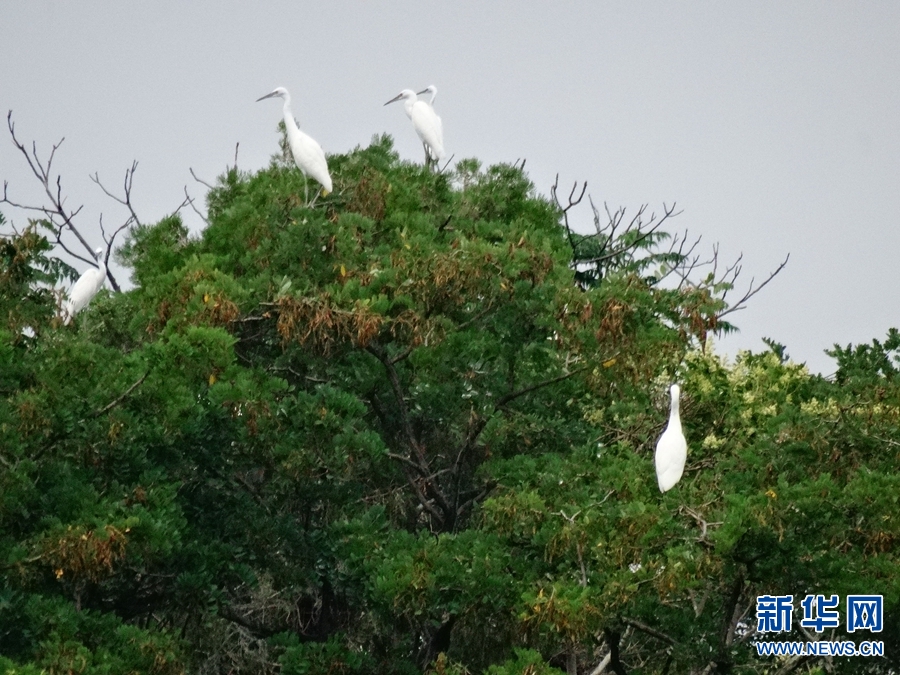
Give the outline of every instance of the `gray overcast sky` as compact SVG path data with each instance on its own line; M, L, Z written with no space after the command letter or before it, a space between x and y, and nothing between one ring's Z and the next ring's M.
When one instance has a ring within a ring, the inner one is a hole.
M594 201L635 208L646 201L655 209L676 200L684 212L672 225L702 236L707 251L715 241L725 262L744 252L744 282L765 276L790 252L790 265L735 318L742 332L721 342L716 349L732 355L740 348L763 349L762 335L786 344L792 357L823 373L833 372L832 361L821 352L835 343L867 342L900 324L896 260L900 242L900 2L598 2L306 2L6 2L0 24L0 109L13 109L19 137L45 150L65 135L57 160L70 206L85 203L80 226L94 233L99 212L109 224L122 216L86 177L96 171L112 187L119 187L125 169L138 159L134 201L145 222L161 217L181 201L185 184L194 195L203 193L187 169L210 181L233 161L235 142L240 142L239 167L249 171L265 166L275 150L279 103L254 100L281 84L291 91L299 124L329 152L344 152L384 131L394 135L400 155L418 161L422 149L400 105L381 106L403 88L439 87L436 109L444 121L446 150L457 158L476 156L486 164L523 158L537 189L546 195L557 171L563 185L587 179ZM0 139L0 176L9 182L11 199L36 201L36 184L8 139ZM576 225L590 225L589 207L575 214ZM24 216L4 207L7 217L24 223Z

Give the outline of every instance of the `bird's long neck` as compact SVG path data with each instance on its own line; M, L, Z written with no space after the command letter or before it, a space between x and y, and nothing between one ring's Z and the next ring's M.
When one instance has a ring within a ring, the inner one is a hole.
M407 116L411 118L413 106L414 106L418 99L413 96L404 99L404 106Z
M288 129L298 129L297 124L292 112L290 105L290 99L289 95L285 95L284 100L283 108L283 112L285 124Z
M678 397L673 397L671 403L669 419L669 423L668 424L670 428L674 428L681 429L680 412L680 402Z

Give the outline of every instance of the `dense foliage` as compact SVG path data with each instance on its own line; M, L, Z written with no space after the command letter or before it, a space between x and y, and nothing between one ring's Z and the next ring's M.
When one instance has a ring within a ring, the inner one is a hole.
M1 241L0 271L0 673L493 673L591 673L606 656L610 673L755 672L830 667L836 672L892 672L900 654L898 595L900 396L897 332L869 346L836 347L837 376L826 380L789 361L780 345L727 364L697 345L720 325L724 288L710 279L674 286L661 281L679 256L661 248L666 233L602 243L602 273L575 272L572 241L557 206L537 195L520 168L463 161L453 173L436 173L399 160L388 138L329 159L336 190L308 209L299 172L281 160L251 176L231 170L208 196L208 228L192 238L177 216L133 229L117 255L134 274L132 291L100 294L69 328L61 325L51 285L64 273L38 223ZM883 593L885 610L884 659L761 659L752 648L757 594ZM667 414L667 384L682 382L689 463L678 487L660 496L651 455Z

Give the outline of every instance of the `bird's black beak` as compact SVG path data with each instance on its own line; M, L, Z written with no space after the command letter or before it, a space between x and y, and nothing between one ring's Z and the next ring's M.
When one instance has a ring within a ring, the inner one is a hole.
M277 94L274 91L269 94L263 96L256 100L256 102L258 102L274 96Z
M385 106L396 101L400 100L403 96L403 94L398 94L398 95L384 104Z

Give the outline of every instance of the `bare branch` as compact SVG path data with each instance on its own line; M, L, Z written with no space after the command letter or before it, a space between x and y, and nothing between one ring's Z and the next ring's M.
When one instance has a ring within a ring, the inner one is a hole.
M695 520L701 529L701 533L696 542L710 546L713 544L707 539L707 534L709 526L719 526L723 524L723 522L717 522L709 523L695 510L683 504L678 510L685 513Z
M730 313L744 309L748 301L759 292L778 274L785 268L789 260L790 254L788 254L784 260L779 265L760 285L754 288L754 279L751 279L750 287L740 300L724 311L718 314L717 318L720 319Z
M123 186L124 192L124 197L118 197L107 189L100 180L97 172L90 177L93 182L98 185L105 194L112 199L127 208L130 214L130 220L139 226L143 225L136 213L131 202L131 194L133 183L133 177L138 165L138 161L133 161L132 165L130 169L126 169Z
M94 264L95 256L92 247L72 221L81 211L84 206L80 206L73 211L67 211L62 193L61 176L56 176L55 182L51 179L53 162L57 150L63 142L64 138L52 147L46 164L42 163L37 151L36 142L32 142L31 154L16 136L11 109L6 117L10 135L15 146L25 158L32 172L42 185L51 206L34 206L18 204L8 199L8 184L4 182L3 198L0 203L7 203L16 208L43 213L48 226L55 233L55 243L71 256L85 263ZM62 233L67 230L75 236L89 257L78 254L66 245L62 238ZM126 199L133 218L138 219L130 205L131 182L136 165L135 161L130 171L126 171ZM120 287L113 273L107 268L107 277L115 291L121 291ZM107 240L101 218L100 224L102 236L107 245L107 262L112 239ZM126 203L112 195L101 185L102 190L121 203Z
M638 245L658 230L665 221L682 213L681 211L675 212L676 202L670 208L663 204L664 214L657 222L655 214L651 214L647 229L641 229L646 226L639 220L646 205L634 217L628 227L628 231L636 231L640 233L637 238L613 250L596 257L577 261L580 264L596 264L601 263L621 255L627 251L636 251ZM611 220L611 225L614 231L621 221L621 217Z
M92 252L92 248L71 221L74 216L80 211L81 206L72 213L66 213L61 194L61 176L56 178L56 193L52 190L50 177L53 159L56 151L62 144L64 138L52 147L46 166L42 164L37 154L36 142L33 142L31 156L15 134L15 126L12 120L12 109L7 115L8 128L14 144L25 158L33 173L41 183L48 198L53 208L40 208L51 220L54 215L59 216L63 222L60 228L67 227L78 239L86 251Z
M567 205L563 206L558 196L559 174L557 173L553 184L550 189L551 195L562 213L567 237L574 256L576 247L572 235L572 231L568 219L568 214L569 210L581 202L586 192L587 183L585 180L580 194L577 199L573 199L577 188L577 181L573 184L573 188L570 192Z
M203 180L198 177L195 173L192 168L188 168L191 174L195 181L203 185L212 191L214 188L214 186Z
M454 158L456 154L452 154L447 160L443 167L437 167L437 173L439 174L443 174L446 170Z
M185 204L189 205L195 213L197 215L209 226L209 221L205 215L196 207L194 202L194 198L190 197L190 196L185 185L184 190L186 199L182 206Z

